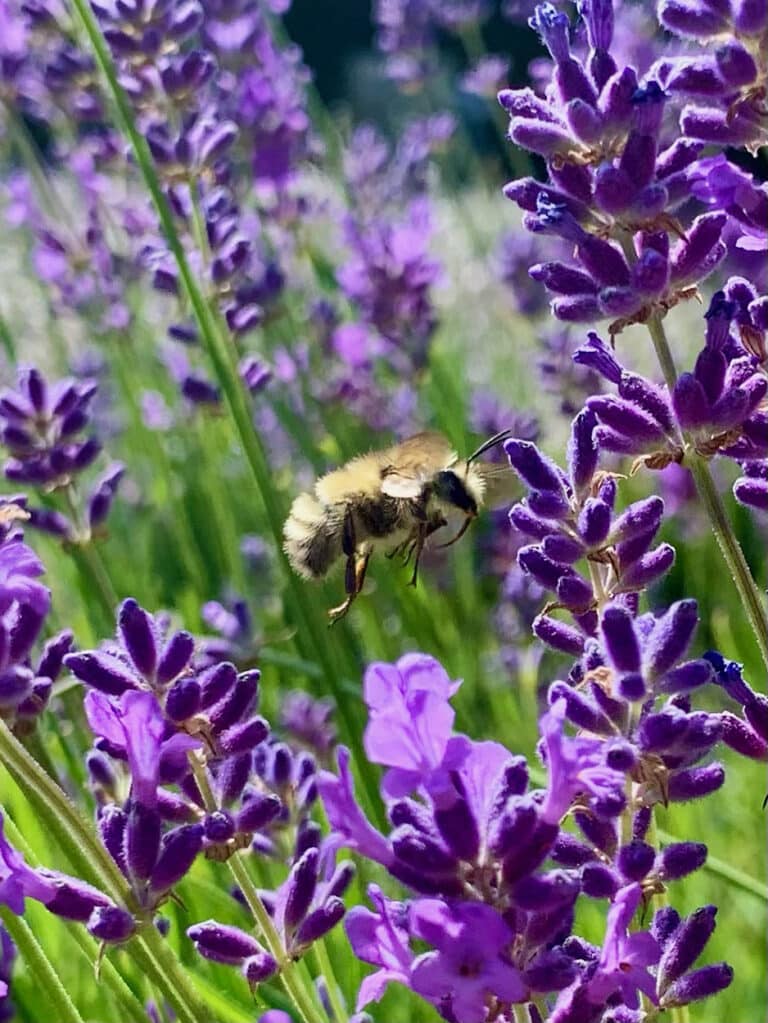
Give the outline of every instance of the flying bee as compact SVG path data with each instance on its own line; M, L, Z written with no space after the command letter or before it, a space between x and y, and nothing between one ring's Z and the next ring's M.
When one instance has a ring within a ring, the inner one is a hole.
M381 549L390 557L402 554L406 562L414 562L410 584L416 586L420 558L428 538L445 526L457 511L463 514L463 522L454 536L439 547L450 546L462 537L482 506L492 504L507 496L514 477L507 466L476 461L479 456L511 435L511 431L503 431L488 440L466 459L460 459L447 439L437 432L422 432L389 448L362 455L317 480L313 493L301 493L294 501L284 528L284 550L293 569L307 579L322 579L340 558L345 558L345 601L327 612L332 623L344 616L362 588L370 556Z

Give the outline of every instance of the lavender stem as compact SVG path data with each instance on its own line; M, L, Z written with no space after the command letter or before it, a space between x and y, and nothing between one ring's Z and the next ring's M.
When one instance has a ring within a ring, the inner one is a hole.
M695 482L699 496L709 519L711 527L737 589L743 606L756 637L763 661L768 667L768 617L757 586L735 534L721 497L716 487L706 460L694 452L686 453L685 464L690 470ZM657 314L648 319L647 326L666 382L671 394L677 379L677 372L672 354L661 319Z
M278 933L270 917L239 853L235 853L227 862L233 878L240 889L257 926L271 955L280 966L280 978L303 1023L311 1023L315 1017L316 1011L310 999L299 983L295 973L295 965L287 958ZM207 810L212 811L217 808L216 800L210 784L206 768L198 752L191 750L188 755L193 774Z
M84 1023L81 1016L62 983L57 972L35 937L33 932L22 916L18 916L5 907L0 910L0 918L22 956L26 967L30 972L40 990L44 991L48 1001L54 1010L54 1018L62 1023Z

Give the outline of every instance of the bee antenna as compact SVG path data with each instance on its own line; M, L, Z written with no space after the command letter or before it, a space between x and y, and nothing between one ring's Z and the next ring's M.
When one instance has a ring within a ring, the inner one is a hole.
M515 431L512 429L506 429L496 434L486 441L479 447L466 459L467 465L471 464L472 462L486 452L486 451L512 436Z

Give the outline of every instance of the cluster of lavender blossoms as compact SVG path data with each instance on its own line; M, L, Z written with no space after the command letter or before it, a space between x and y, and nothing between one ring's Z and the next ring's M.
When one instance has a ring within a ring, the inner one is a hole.
M91 408L98 385L94 380L62 379L50 384L36 368L20 369L16 389L4 389L0 395L0 441L11 456L4 465L4 474L13 484L37 487L43 502L41 506L28 509L29 525L74 543L85 543L103 526L111 508L124 472L124 465L114 462L91 484L87 493L81 496L77 487L81 474L92 466L101 454L102 444L92 431Z
M95 742L85 761L97 807L97 833L128 885L122 906L80 879L42 868L32 869L5 836L0 815L0 899L13 913L22 914L26 897L40 902L56 916L85 923L91 935L106 944L122 944L144 926L168 926L157 914L199 855L223 863L243 849L285 866L286 878L274 891L260 891L257 897L272 922L274 939L268 952L253 936L236 927L210 920L188 927L188 935L202 956L239 967L252 987L275 974L333 928L345 914L342 897L355 872L350 861L339 862L311 814L317 799L316 756L326 756L334 740L328 705L295 693L283 709L286 733L299 736L300 747L281 740L258 713L259 671L240 672L227 660L197 666L197 645L191 633L173 630L166 615L151 616L130 598L119 607L116 636L96 650L71 652L72 632L50 639L38 659L30 654L50 607L50 593L39 580L44 567L25 543L17 524L27 516L19 499L2 499L0 606L4 656L0 713L19 735L27 734L50 697L52 685L64 665L85 688L84 710Z
M383 834L368 821L355 797L348 750L338 750L338 774L323 770L317 780L336 843L378 864L410 891L406 900L392 900L375 884L368 889L372 908L354 907L347 915L345 928L356 955L377 968L359 988L358 1010L381 997L390 982L406 985L453 1023L517 1020L517 1008L526 1007L532 1019L561 1023L640 1022L647 1006L669 1010L713 995L731 983L733 972L725 962L696 966L715 925L715 906L704 906L685 918L665 904L648 916L651 900L704 865L707 846L693 841L674 842L658 850L651 837L654 807L704 797L723 785L724 767L709 756L720 739L748 756L766 759L765 701L744 682L739 667L712 653L709 660L683 661L697 622L695 601L682 601L660 616L638 615L620 598L602 607L598 632L571 671L571 679L549 686L538 751L547 780L540 788L541 771L497 742L473 740L456 732L450 700L458 688L438 662L423 654L408 654L395 664L371 664L363 681L369 716L363 742L368 760L385 768L381 784L390 830ZM591 944L573 930L578 900L609 901L602 947ZM744 715L693 710L690 693L717 678L744 708Z

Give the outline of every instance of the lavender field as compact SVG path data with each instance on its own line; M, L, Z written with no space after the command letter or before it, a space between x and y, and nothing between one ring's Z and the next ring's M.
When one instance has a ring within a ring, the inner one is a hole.
M500 0L209 0L0 0L0 443L5 481L0 500L0 1021L77 1023L758 1023L768 1012L766 945L768 370L768 14L765 0Z

